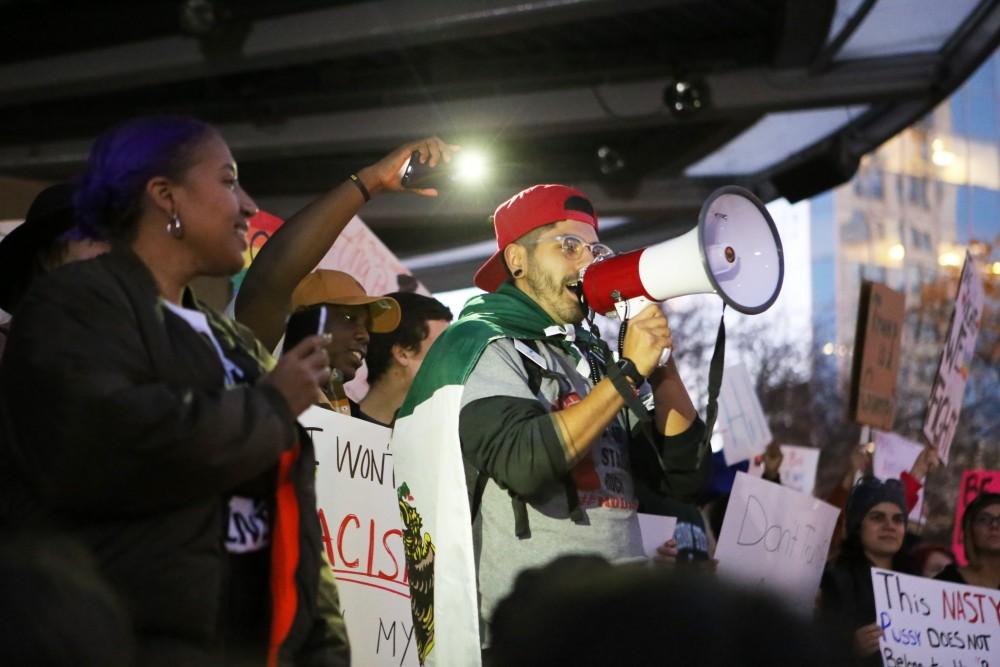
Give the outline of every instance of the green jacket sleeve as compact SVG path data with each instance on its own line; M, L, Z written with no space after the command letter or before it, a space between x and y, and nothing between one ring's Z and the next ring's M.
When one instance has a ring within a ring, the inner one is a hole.
M651 489L672 499L688 503L693 503L705 485L711 472L711 456L705 443L705 423L699 418L682 433L672 436L653 434L655 442L651 442L642 429L634 428L630 451L635 476L640 479Z

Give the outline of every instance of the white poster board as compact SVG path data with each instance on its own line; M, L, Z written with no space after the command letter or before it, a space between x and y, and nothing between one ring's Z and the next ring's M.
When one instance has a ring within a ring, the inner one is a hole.
M964 398L965 387L982 319L984 303L984 288L974 260L967 252L962 272L954 312L929 400L923 430L928 442L936 447L943 463L947 463L951 446Z
M873 459L873 475L882 480L893 479L899 479L902 473L911 469L918 456L923 450L923 445L893 433L873 430L874 435L875 449ZM909 516L910 521L921 523L924 493L924 489L920 488L917 502Z
M725 368L720 391L719 404L720 409L718 422L724 443L723 452L726 464L731 466L763 452L767 445L773 439L748 370L742 363Z
M336 579L351 647L352 664L359 666L417 666L418 662L410 605L410 598L398 501L395 488L392 457L388 448L390 429L313 406L298 419L312 433L318 464L316 482L317 502L324 547Z
M673 537L676 528L677 518L643 513L637 513L644 553L649 558L655 558L657 554L657 548Z
M819 460L820 450L816 448L781 444L780 448L782 453L782 460L779 470L780 479L782 485L806 495L813 495ZM749 471L754 476L761 478L764 468L760 455L754 459Z
M880 642L880 651L883 662L887 667L899 665L918 665L946 667L996 667L1000 662L1000 591L939 581L873 568L871 572L876 607L877 621L883 632Z
M811 614L815 607L815 599L839 512L836 508L822 501L768 481L740 472L736 476L717 546L718 574L746 585L767 589L783 597L788 604L804 614Z

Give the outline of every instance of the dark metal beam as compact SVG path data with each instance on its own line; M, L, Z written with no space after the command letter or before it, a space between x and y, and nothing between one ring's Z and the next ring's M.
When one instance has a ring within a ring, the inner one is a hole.
M196 39L178 35L112 47L0 66L0 97L6 105L49 99L58 99L179 80L272 68L348 55L356 55L462 38L502 34L539 26L632 12L676 4L677 0L500 0L456 3L452 0L379 0L349 4L253 22L242 44L235 53L207 55Z
M301 115L264 127L243 122L219 127L240 159L293 159L298 156L388 149L415 136L438 134L451 138L488 137L502 131L504 136L563 135L592 132L611 127L618 129L655 127L677 122L662 104L662 92L669 79L665 77L638 81L520 93L445 102ZM753 69L724 72L707 77L713 106L700 116L701 121L786 109L831 106L924 97L935 83L938 63L934 57L912 57L904 59L878 59L839 65L821 76L811 76L804 70ZM90 138L1 147L0 168L6 174L41 168L73 168L83 163L90 145Z

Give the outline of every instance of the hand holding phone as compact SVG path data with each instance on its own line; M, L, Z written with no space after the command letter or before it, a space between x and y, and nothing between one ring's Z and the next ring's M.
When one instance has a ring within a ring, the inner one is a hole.
M289 318L286 327L283 348L283 353L289 351L307 337L326 333L328 314L328 309L326 305L320 304L293 313Z
M292 347L286 347L276 365L272 370L261 378L260 383L273 386L285 398L293 415L298 416L321 398L321 387L326 386L331 377L330 360L325 348L328 338L311 335Z
M448 183L451 179L447 169L440 163L434 167L430 167L430 161L420 162L420 151L413 150L400 181L403 188L415 189L437 188Z

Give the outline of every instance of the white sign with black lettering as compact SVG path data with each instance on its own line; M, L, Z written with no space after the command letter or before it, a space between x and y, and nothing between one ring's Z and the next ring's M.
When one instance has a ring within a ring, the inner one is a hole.
M743 584L768 589L783 597L789 605L808 615L815 608L815 598L839 512L836 508L822 501L771 482L740 472L736 476L719 538L715 556L718 561L717 573Z
M389 443L390 429L313 406L298 419L312 433L318 462L316 482L318 512L324 548L336 580L351 646L352 664L366 666L418 666L401 521Z

